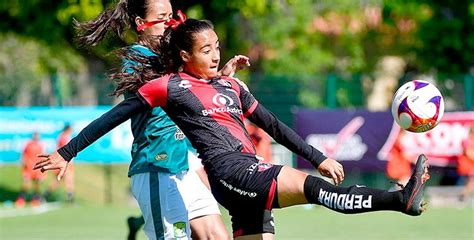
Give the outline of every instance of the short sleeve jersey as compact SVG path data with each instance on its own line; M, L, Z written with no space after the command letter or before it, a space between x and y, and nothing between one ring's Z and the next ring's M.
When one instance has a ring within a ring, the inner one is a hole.
M160 106L167 112L169 117L181 128L201 157L205 161L225 152L242 152L255 154L255 148L245 128L243 120L254 111L258 104L255 98L239 84L234 78L226 77L218 77L211 80L198 79L185 73L171 74L149 82L139 89L139 95L152 107Z

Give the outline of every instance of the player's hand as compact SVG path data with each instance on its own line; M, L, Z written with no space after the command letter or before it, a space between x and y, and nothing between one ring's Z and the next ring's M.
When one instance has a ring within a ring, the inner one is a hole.
M247 56L241 55L236 55L226 63L222 69L217 73L222 76L226 76L233 77L233 76L237 71L241 70L246 67L250 66L249 58Z
M43 172L50 170L60 170L59 175L58 173L57 178L58 182L64 175L67 169L69 163L70 162L66 161L57 151L50 155L46 154L37 155L38 159L38 160L32 169L36 170L40 169L42 173Z
M338 185L344 180L344 172L343 167L340 163L333 159L329 158L328 158L322 162L318 167L318 170L323 176L332 178L335 184Z

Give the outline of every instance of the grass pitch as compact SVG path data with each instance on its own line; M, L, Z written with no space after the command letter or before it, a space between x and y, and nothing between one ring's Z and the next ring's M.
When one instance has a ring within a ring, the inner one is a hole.
M0 204L0 239L29 240L83 239L88 240L126 239L127 230L126 221L127 216L140 214L138 207L131 203L128 194L128 180L126 176L127 166L116 166L108 170L102 166L84 165L76 165L76 188L77 200L75 204L52 205L45 210L26 208L20 210ZM295 240L300 239L339 240L390 240L394 239L409 240L461 240L474 239L474 208L432 208L428 207L428 211L419 217L412 217L393 212L381 212L353 215L345 215L333 212L322 207L306 205L293 207L279 210L275 210L276 239ZM21 183L21 178L19 166L0 166L0 202L4 203L13 200L17 196ZM230 233L230 222L227 213L223 209L223 218ZM145 240L146 236L140 231L137 239ZM107 171L111 173L108 177L103 173ZM104 190L112 187L111 191ZM108 198L113 203L108 203Z
M276 239L318 239L322 240L327 239L335 240L340 239L362 240L377 239L404 239L423 240L450 239L455 240L474 239L474 217L472 208L454 209L431 209L420 217L411 217L391 212L383 212L355 215L343 215L318 207L306 208L308 207L299 206L275 211ZM99 240L114 239L126 239L127 229L125 219L130 215L138 215L139 209L128 206L100 206L78 205L65 205L61 207L41 214L12 217L0 217L0 239L47 239L51 240L60 239L95 239ZM224 211L223 218L229 230L229 218ZM138 239L147 239L142 231L139 234ZM0 215L6 209L0 209Z

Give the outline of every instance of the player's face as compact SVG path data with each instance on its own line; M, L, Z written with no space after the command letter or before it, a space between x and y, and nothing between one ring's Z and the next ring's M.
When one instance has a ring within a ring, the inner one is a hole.
M192 49L190 53L182 51L182 55L184 62L184 70L192 74L197 77L204 79L210 79L217 76L218 68L220 60L220 52L219 41L217 36L213 29L208 29L194 34L194 40Z
M146 15L144 21L149 22L159 20L168 20L173 17L172 7L169 0L150 0L146 3L147 7ZM144 34L148 35L157 36L162 36L167 26L162 22L154 25L145 29L144 30Z

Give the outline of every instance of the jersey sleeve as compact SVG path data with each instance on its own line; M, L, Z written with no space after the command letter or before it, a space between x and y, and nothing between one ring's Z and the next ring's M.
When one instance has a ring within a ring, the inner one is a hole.
M149 105L145 103L137 96L131 97L125 100L92 122L87 126L75 137L66 145L58 149L58 153L67 161L69 161L81 151L90 145L98 139L114 128L138 113L142 112L149 109Z
M168 84L170 77L170 75L166 75L164 76L159 78L151 81L142 86L138 91L138 95L142 97L142 99L146 101L151 107L162 107L166 106L166 104L168 93Z
M248 90L247 86L240 83L238 82L241 80L237 81L236 81L238 85L239 89L240 95L239 95L242 106L242 110L245 118L246 117L247 117L253 113L258 104L258 102L255 98Z
M259 103L254 109L248 119L266 132L275 139L275 141L289 149L291 151L301 156L307 160L316 168L327 158L324 154L307 143L295 132L293 130L277 119L277 117L265 108Z

